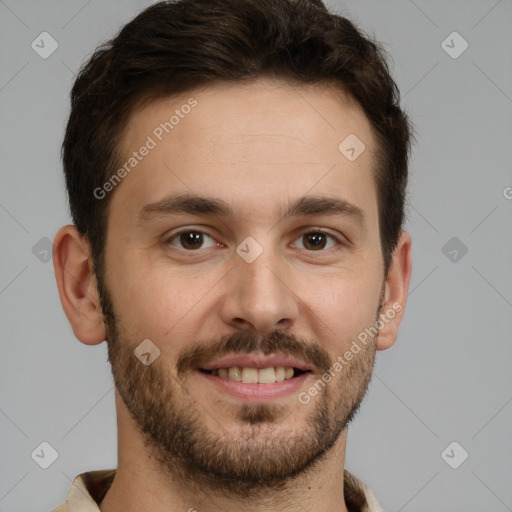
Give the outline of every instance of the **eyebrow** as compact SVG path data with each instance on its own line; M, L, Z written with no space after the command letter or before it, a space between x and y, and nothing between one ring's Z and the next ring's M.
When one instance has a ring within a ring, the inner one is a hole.
M140 211L137 217L137 224L141 226L153 218L176 214L190 214L218 216L227 219L236 219L236 214L228 203L221 199L201 196L190 193L183 194L173 194L155 202L145 205ZM341 198L322 196L304 196L294 201L290 201L280 212L280 217L284 218L306 216L345 216L354 219L364 225L365 217L363 210L357 206Z

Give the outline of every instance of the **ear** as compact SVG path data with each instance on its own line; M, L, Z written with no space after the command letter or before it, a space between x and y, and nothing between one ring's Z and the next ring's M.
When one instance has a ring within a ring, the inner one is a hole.
M382 328L380 328L376 346L377 350L384 350L392 346L396 340L398 333L398 329L404 314L412 269L411 249L412 243L411 237L408 232L402 231L397 245L393 253L388 275L385 282L384 287L382 306L380 317Z
M53 255L53 265L60 298L62 306L75 335L83 344L92 345L99 344L106 339L103 317L96 284L89 244L86 240L78 231L74 225L66 225L59 230L54 238Z

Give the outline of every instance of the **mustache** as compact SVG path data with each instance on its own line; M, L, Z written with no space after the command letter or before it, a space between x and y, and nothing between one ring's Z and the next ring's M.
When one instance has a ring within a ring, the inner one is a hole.
M200 341L187 348L180 355L176 367L178 374L184 374L201 367L211 361L229 354L246 354L256 352L261 352L266 355L276 353L296 358L310 365L312 369L323 374L332 366L328 353L316 343L301 339L283 331L275 330L266 335L263 335L247 330L221 336L220 340Z

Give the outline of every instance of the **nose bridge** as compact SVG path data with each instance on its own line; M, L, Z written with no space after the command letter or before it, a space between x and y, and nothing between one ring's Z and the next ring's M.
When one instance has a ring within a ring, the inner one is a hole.
M280 267L277 262L277 258L275 252L268 246L252 263L244 262L240 264L242 277L242 281L246 281L245 286L241 283L243 288L245 288L248 296L254 295L256 297L262 294L266 294L268 299L273 295L280 294L283 285Z
M268 332L276 328L287 327L296 320L297 313L297 307L294 295L287 284L289 278L285 265L280 259L278 254L268 243L260 247L264 250L252 261L244 259L242 251L241 259L231 273L230 288L227 293L224 311L226 322L239 326L248 323L257 331ZM249 252L254 249L249 241ZM248 249L242 242L241 249Z

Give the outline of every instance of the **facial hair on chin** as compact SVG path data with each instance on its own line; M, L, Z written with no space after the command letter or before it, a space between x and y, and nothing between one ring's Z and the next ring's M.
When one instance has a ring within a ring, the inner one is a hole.
M214 418L216 430L207 427L204 416L207 412L203 404L188 391L183 378L202 358L225 354L229 351L248 352L258 349L266 353L278 350L314 363L320 370L318 378L332 365L325 351L316 344L303 342L281 331L274 331L264 338L247 331L241 331L219 340L197 343L179 356L176 375L172 375L160 357L147 367L132 354L139 341L120 338L119 326L108 292L104 291L102 302L107 333L109 360L111 364L116 387L125 404L149 451L169 478L187 487L204 493L206 489L223 495L242 498L255 497L271 489L282 489L294 478L311 470L324 458L357 412L368 388L375 359L375 343L368 343L330 383L319 391L315 403L304 419L304 425L294 430L281 427L289 413L284 406L277 404L241 404L230 411L240 425L239 434L235 437L223 427L221 418Z

